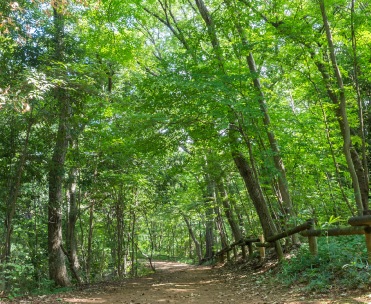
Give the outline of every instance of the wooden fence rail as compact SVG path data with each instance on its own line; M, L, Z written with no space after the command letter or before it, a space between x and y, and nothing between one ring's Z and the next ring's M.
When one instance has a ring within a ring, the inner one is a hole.
M225 258L225 254L227 254L228 259L230 259L229 254L229 252L233 250L235 259L237 258L237 251L236 246L240 246L242 250L242 254L244 259L246 258L246 253L245 248L246 244L248 246L249 256L250 258L253 254L253 248L252 243L256 242L260 242L260 238L250 238L246 239L243 239L236 241L228 246L223 248L216 253L215 256L218 257L218 258L220 262L224 262Z
M336 227L338 228L322 229L310 229L302 232L299 234L305 237L312 237L331 236L336 236L353 235L357 235L364 234L364 228L362 227Z
M237 247L240 246L242 250L242 254L243 258L246 258L245 246L247 245L249 250L249 257L252 257L253 253L253 243L260 248L260 255L262 259L265 257L265 247L274 247L276 242L279 240L298 233L303 236L308 238L309 247L310 251L313 255L317 255L318 253L317 237L330 236L357 235L364 234L365 238L368 255L368 261L371 265L371 217L370 212L366 212L365 215L353 217L348 220L350 227L341 227L325 229L314 229L314 220L311 219L302 224L272 236L267 237L265 242L264 240L264 236L257 238L242 239L235 242L217 252L214 256L218 257L220 262L224 262L226 253L230 260L229 252L233 250L235 259L237 258Z
M312 219L309 220L302 224L292 228L284 231L275 235L267 237L266 240L268 242L274 242L286 237L287 237L300 232L311 228L314 224L314 220Z

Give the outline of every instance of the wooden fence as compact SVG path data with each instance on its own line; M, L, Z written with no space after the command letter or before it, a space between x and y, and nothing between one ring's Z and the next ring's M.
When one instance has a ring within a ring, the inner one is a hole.
M243 260L247 258L246 249L246 245L248 248L248 255L250 259L253 254L253 243L259 248L261 260L265 258L265 248L270 247L274 247L276 242L282 239L298 233L303 236L308 238L309 248L312 255L317 255L318 253L317 237L329 236L357 235L364 234L368 256L368 261L371 265L371 216L368 210L365 215L353 217L347 221L350 226L325 229L315 229L315 221L311 219L302 224L272 236L268 236L264 241L264 236L248 238L237 241L222 249L215 254L219 262L224 262L226 255L229 261L231 259L230 254L233 250L234 258L237 259L238 247L241 247L242 256ZM282 254L278 253L278 258L281 259L283 258Z

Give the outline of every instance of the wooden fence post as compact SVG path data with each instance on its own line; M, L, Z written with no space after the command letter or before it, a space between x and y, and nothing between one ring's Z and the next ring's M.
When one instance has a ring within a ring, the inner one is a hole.
M246 247L244 244L242 246L241 244L242 258L244 261L247 259L246 251Z
M248 244L249 258L252 259L253 255L253 247L252 242L249 242Z
M280 240L276 240L278 241L275 241L275 247L279 262L280 260L281 262L284 258L284 256L280 242Z
M318 255L318 250L317 237L313 236L309 236L308 239L310 253L315 256Z
M219 257L219 261L220 263L224 263L225 259L225 253L224 252L220 254Z
M310 253L315 256L318 255L318 250L317 237L315 236L308 236L308 241ZM311 225L309 230L314 230L315 228L315 224L313 219L311 220L310 221Z
M369 210L364 210L364 215L358 216L353 217L348 220L348 223L353 226L364 226L364 230L366 245L368 257L368 262L370 265L371 261L371 214L370 216L371 211Z
M368 258L368 263L371 264L371 228L370 226L366 226L364 229L365 233L365 237L367 250Z
M263 261L265 258L265 247L261 247L259 248L260 254L260 261ZM265 239L263 233L260 238L260 242L263 243L264 243Z

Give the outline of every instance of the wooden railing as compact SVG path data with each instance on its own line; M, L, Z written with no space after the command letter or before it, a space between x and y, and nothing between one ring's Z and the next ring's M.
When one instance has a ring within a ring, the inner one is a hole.
M246 253L245 247L247 244L248 248L249 257L252 257L253 253L253 245L251 245L255 242L260 242L260 238L249 238L245 239L242 239L233 243L228 246L223 248L214 255L218 258L219 262L224 262L225 260L225 256L226 254L229 261L230 259L230 253L232 250L234 254L234 258L237 259L237 247L240 246L241 248L242 254L242 258L245 259L247 258Z
M276 242L282 239L298 233L302 236L308 237L309 248L312 255L317 255L318 253L317 237L329 236L336 236L364 234L365 238L368 255L368 261L371 265L371 216L368 211L362 216L352 217L347 221L350 226L325 229L315 229L315 221L311 219L302 224L266 238L264 242L264 236L244 239L237 241L222 249L215 254L219 262L224 262L226 254L229 261L230 259L230 252L233 251L235 260L237 257L237 251L238 247L241 247L242 255L243 260L247 258L246 251L246 246L248 246L248 256L250 259L253 255L253 243L257 247L259 247L261 260L265 258L265 247L274 247Z

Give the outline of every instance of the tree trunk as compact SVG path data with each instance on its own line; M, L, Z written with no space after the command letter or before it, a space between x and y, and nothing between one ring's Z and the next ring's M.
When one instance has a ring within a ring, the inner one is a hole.
M135 244L135 234L136 216L135 211L132 207L131 210L132 219L131 234L131 251L132 249L131 258L131 275L134 277L136 274L136 263Z
M195 245L195 248L198 260L198 263L201 264L202 260L202 252L200 244L195 235L189 220L183 213L182 215L186 223L189 233L190 236Z
M61 248L62 242L62 214L63 192L62 188L63 182L65 157L68 143L66 139L67 124L66 119L66 102L61 102L61 111L56 144L50 166L49 177L49 195L48 218L48 241L49 263L49 275L51 280L55 281L56 285L61 286L67 286L69 282L66 269L64 254Z
M68 191L69 197L69 209L67 229L67 237L66 242L68 259L70 263L70 267L72 271L72 273L78 284L82 283L81 279L78 273L80 266L78 258L77 249L76 233L75 231L78 214L78 208L76 194L77 180L76 182L77 168L71 168L69 175L69 187Z
M357 44L355 24L354 20L355 10L355 0L351 0L351 33L352 39L353 61L354 87L356 91L357 95L358 110L359 122L360 123L358 133L362 141L361 147L362 161L358 158L360 165L357 165L357 168L361 168L361 170L357 170L357 174L360 181L361 192L363 205L364 210L368 210L368 204L369 182L369 175L366 142L366 136L368 124L365 124L364 115L365 103L362 101L360 85L359 84L359 77L358 77L360 68L358 63ZM355 156L353 156L353 160L355 160Z
M213 221L212 216L213 218L213 209L209 207L207 207L205 214L206 218L205 243L205 259L208 260L212 258L213 256L214 236Z
M231 125L229 131L229 136L231 143L231 151L233 159L238 169L247 189L251 199L258 214L263 230L265 237L268 237L277 233L276 228L270 214L266 201L261 191L259 182L255 179L254 174L247 161L241 152L237 148L238 133L235 129L235 126Z
M238 241L242 239L242 233L238 224L233 214L233 210L229 201L228 197L228 193L227 193L222 181L218 181L217 186L218 190L220 199L222 203L225 215L230 226L232 231L233 236L235 241Z
M150 254L146 256L148 259L152 270L155 271L155 267L152 260L153 260L153 255L155 248L155 242L156 240L153 227L153 222L149 220L149 219L145 210L143 210L143 212L145 220L145 224L146 224L149 237L150 241Z
M283 161L281 157L279 148L274 134L271 130L270 123L270 118L268 113L267 106L265 99L264 94L261 87L260 80L257 75L258 73L253 56L250 51L249 54L246 60L247 60L250 72L253 78L253 83L256 90L258 94L258 99L261 110L263 114L263 121L267 131L267 135L273 155L274 165L278 172L278 182L279 192L286 209L285 212L291 217L296 215L293 213L293 209L291 199L288 188L288 184L286 176L286 172L284 166Z
M203 1L204 0L195 0L195 2L197 6L201 16L206 24L211 43L219 66L219 69L224 72L224 59L222 49L221 49L217 34L216 33L214 21L207 8Z
M94 199L91 203L89 210L89 225L88 240L87 257L86 270L86 274L87 282L90 283L91 275L92 255L92 243L93 239L94 221L94 208L95 202Z
M360 184L359 174L364 177L364 172L357 172L355 166L352 155L357 155L358 160L358 155L352 146L350 132L350 128L347 115L345 90L341 73L337 63L335 51L331 31L326 12L324 0L320 0L319 2L327 40L334 76L337 82L337 90L333 91L329 83L327 84L328 92L332 100L338 105L337 116L340 126L343 139L343 150L347 163L350 174L352 179L354 192L358 213L359 215L363 214L363 209L364 209ZM323 75L327 75L325 71L321 71Z
M213 189L213 183L208 174L205 175L206 189L206 193L204 194L205 204L205 216L206 220L205 241L205 246L206 244L205 251L205 256L204 256L206 260L211 259L213 256L214 238L214 225L213 214L214 216L213 207L214 200Z
M50 165L49 174L49 193L48 216L48 241L49 263L49 277L59 286L67 286L69 283L65 262L64 254L61 247L62 243L62 214L63 192L64 164L68 146L68 137L69 100L64 88L59 87L55 89L55 99L59 105L58 111L59 115L57 137L53 154ZM63 61L64 43L64 17L61 11L62 8L58 7L58 3L53 7L54 27L55 52L54 56L56 61Z
M119 278L122 278L124 272L122 268L124 249L123 251L124 239L123 241L125 227L124 226L124 213L123 192L123 188L122 184L118 190L118 191L116 199L116 238L117 236L116 243L116 265L117 273Z
M222 217L218 206L217 205L214 209L214 211L216 215L216 226L219 232L221 243L222 248L224 248L228 246L228 241L227 236L225 231L224 222Z
M340 173L339 165L336 159L335 154L333 143L332 143L330 135L330 127L328 123L327 117L322 102L320 102L321 110L323 116L323 120L325 124L326 128L326 137L329 147L331 155L332 160L334 165L336 177L337 182L342 195L343 200L345 201L349 209L349 210L352 214L352 216L355 216L353 209L344 190L344 186L343 186L341 178Z

